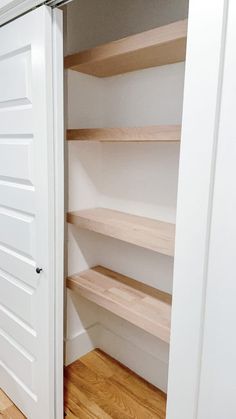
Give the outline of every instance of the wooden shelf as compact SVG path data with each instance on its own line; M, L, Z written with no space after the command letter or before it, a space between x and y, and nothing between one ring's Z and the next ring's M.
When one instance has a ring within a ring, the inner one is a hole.
M144 127L122 128L101 128L79 129L71 129L67 130L67 140L91 141L112 142L180 142L181 132L181 125L168 125L166 126L152 126Z
M76 292L83 297L93 302L106 309L168 343L170 336L171 306L171 295L160 291L128 277L122 275L100 266L98 266L67 278L67 287Z
M160 27L153 29L112 42L84 51L65 57L65 68L100 77L106 77L146 68L169 64L184 61L186 52L187 24L187 20L182 20Z
M174 244L175 228L174 224L129 214L109 209L101 208L96 208L67 213L67 221L72 224L74 224L81 228L96 232L114 238L170 256L174 256Z

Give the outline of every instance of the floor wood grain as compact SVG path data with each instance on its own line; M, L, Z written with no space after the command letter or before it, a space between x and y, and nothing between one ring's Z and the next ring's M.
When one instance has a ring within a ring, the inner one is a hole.
M96 349L72 364L65 369L65 410L68 419L78 418L85 419L131 419L165 419L166 413L166 395L162 392L142 379L122 365L101 351Z
M166 415L166 395L162 392L110 357L101 351L96 349L81 358L69 366L65 368L65 415L66 419L143 419L165 419ZM15 406L2 390L0 390L0 419L25 419L25 417Z
M3 419L25 419L25 417L16 407L12 402L0 388L0 418Z

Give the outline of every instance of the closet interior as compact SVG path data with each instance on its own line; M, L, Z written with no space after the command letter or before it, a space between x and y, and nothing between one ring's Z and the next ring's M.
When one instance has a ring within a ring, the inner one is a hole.
M150 417L165 418L165 406L160 412L160 404L146 401L161 397L164 406L167 389L175 235L175 226L184 80L184 73L187 33L187 0L164 1L160 0L76 0L64 6L65 83L66 169L66 278L67 296L66 303L65 368L68 416L85 417L146 418ZM93 409L97 396L92 394L98 392L100 383L105 384L109 380L109 391L102 391L102 403L96 416ZM119 393L125 388L125 402L107 400L110 390ZM86 414L82 413L83 397L92 400ZM137 412L132 402L132 396L137 402ZM83 376L86 367L91 375ZM145 410L141 403L146 400Z

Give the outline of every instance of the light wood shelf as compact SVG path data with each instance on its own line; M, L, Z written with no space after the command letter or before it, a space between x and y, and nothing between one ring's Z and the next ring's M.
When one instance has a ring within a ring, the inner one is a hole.
M187 20L182 20L164 26L153 29L137 34L90 49L65 57L65 68L100 77L106 77L146 68L169 64L184 61L186 52L187 24Z
M112 142L180 142L181 134L181 125L165 125L163 126L150 126L144 127L122 128L104 128L70 129L67 130L67 140L89 141Z
M175 228L174 224L134 215L129 214L114 210L102 208L94 208L67 213L67 221L79 227L111 237L160 253L171 256L174 256L174 248Z
M171 307L171 296L168 294L130 278L100 266L98 266L84 272L71 276L67 278L67 287L74 291L83 297L95 303L148 332L166 342L169 343L170 335Z

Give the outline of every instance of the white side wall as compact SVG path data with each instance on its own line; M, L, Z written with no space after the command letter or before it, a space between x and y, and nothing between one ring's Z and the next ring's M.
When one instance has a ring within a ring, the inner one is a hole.
M69 210L76 210L89 207L102 206L171 222L175 222L178 173L179 148L178 144L143 144L81 143L75 142L68 145L68 182ZM139 71L124 75L103 79L68 71L68 128L84 127L134 126L181 123L184 74L184 63ZM92 348L98 346L162 389L166 391L168 364L168 346L154 337L123 320L68 292L67 340L67 364ZM68 273L71 274L95 265L100 264L168 292L172 291L173 258L162 255L106 237L69 226L68 237ZM122 25L123 19L133 2L127 1L127 8L122 8L120 2L114 13L114 1L112 11L119 21L113 28L113 37L119 38L127 34L127 30L137 32L148 28L147 24L157 26L160 21L167 19L167 11L161 2L150 2L145 21L140 17L144 7L144 1L137 2L139 8L131 26ZM81 33L81 43L91 44L89 27L93 28L93 36L97 35L96 40L111 40L112 25L108 27L108 32L93 24L86 26L86 35ZM71 20L81 28L75 12L79 13L79 3L84 14L84 2L71 3L72 9L68 8L68 28ZM79 35L72 39L69 28L68 35L70 52L74 50L76 43L81 47ZM111 18L111 9L103 9L103 17L107 26ZM153 20L153 16L157 3L162 5L162 13ZM141 29L138 25L141 21L147 25ZM183 6L181 15L175 19L185 17ZM169 21L174 20L173 8ZM95 3L91 1L90 6Z

